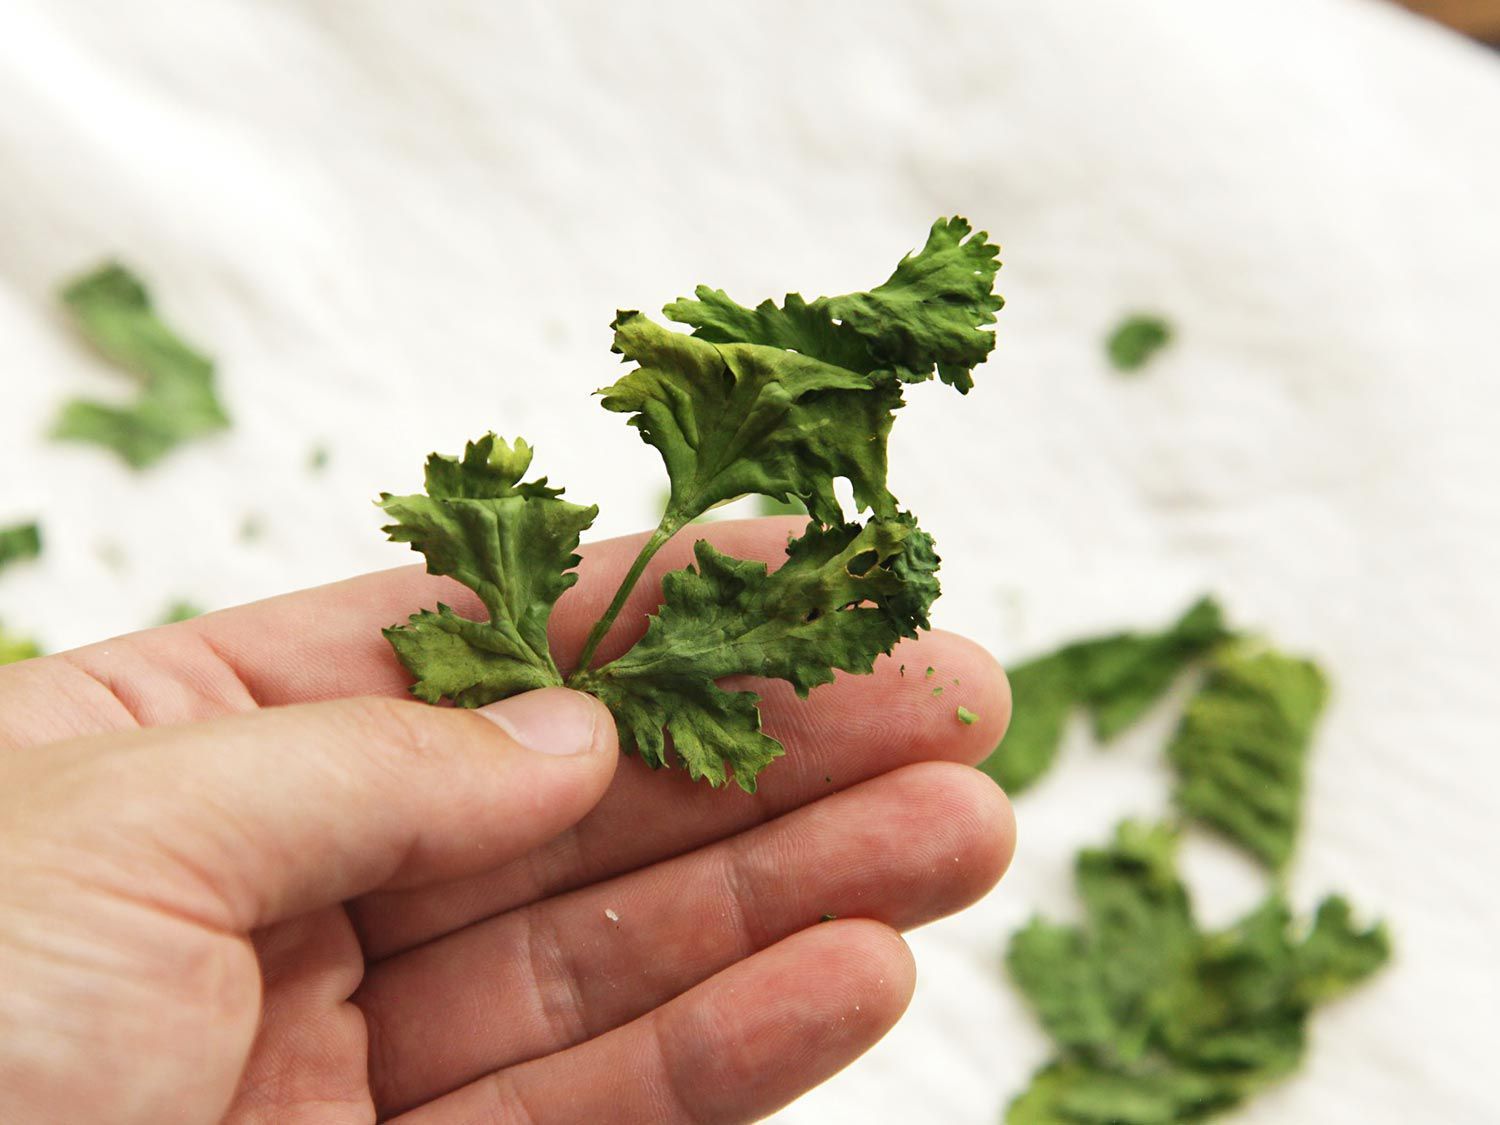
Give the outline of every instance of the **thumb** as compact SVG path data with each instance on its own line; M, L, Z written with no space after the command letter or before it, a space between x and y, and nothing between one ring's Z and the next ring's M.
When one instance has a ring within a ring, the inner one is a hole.
M546 842L586 815L609 785L618 757L614 723L608 710L590 695L551 687L512 698L473 712L381 698L356 699L272 709L205 723L82 740L56 754L29 755L25 815L41 817L35 828L65 850L64 859L162 907L221 929L239 933L379 888L400 888L460 877L497 866Z

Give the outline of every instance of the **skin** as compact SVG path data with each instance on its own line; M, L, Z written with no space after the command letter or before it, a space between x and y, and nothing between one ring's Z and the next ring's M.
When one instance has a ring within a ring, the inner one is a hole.
M468 591L414 568L378 573L0 669L0 1095L8 1120L146 1122L737 1122L763 1117L844 1067L891 1028L911 997L915 967L899 932L964 908L998 882L1013 852L1013 820L1003 794L972 768L1003 734L1010 699L1002 671L980 647L942 632L905 643L870 676L842 677L801 701L782 684L761 684L765 727L788 748L751 796L619 757L610 715L588 697L557 688L502 702L485 714L430 707L405 699L406 677L378 629L440 599L478 616ZM697 534L732 554L774 560L793 521L761 520L707 526L663 549L599 653L608 659L639 636L665 570L685 564ZM553 650L570 660L640 544L637 538L595 544L554 617ZM936 669L962 686L940 699L901 666ZM972 726L955 720L959 702L980 716Z

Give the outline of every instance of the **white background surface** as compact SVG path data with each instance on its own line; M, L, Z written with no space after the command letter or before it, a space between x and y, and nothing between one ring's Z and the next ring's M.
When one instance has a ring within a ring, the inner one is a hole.
M881 279L937 213L966 213L1004 244L1002 343L967 401L924 386L895 431L892 486L936 535L946 560L938 623L970 632L1009 658L1106 626L1160 624L1202 590L1219 593L1236 619L1325 662L1338 693L1317 744L1305 837L1291 885L1301 905L1334 888L1393 922L1400 960L1382 979L1317 1018L1307 1070L1241 1115L1252 1122L1475 1122L1500 1120L1493 1062L1497 984L1495 637L1500 636L1496 325L1500 296L1500 59L1394 11L1355 0L1112 3L404 4L8 0L0 24L0 523L41 513L48 557L0 584L0 617L56 649L142 626L177 596L217 607L409 559L378 535L374 493L415 487L422 457L492 427L540 446L539 467L601 510L599 535L646 526L662 480L653 452L585 396L617 375L606 328L616 306L654 308L705 280L741 298L860 289ZM1021 842L1011 877L975 910L913 936L922 981L909 1018L865 1060L779 1117L786 1122L992 1122L1047 1048L997 970L1005 936L1033 911L1070 912L1069 857L1122 816L1164 810L1167 710L1107 756L1074 741L1056 773L1019 803ZM104 453L42 440L61 399L120 385L68 332L51 297L57 282L113 252L145 274L170 322L215 353L235 430L134 475ZM1104 368L1100 338L1122 312L1162 309L1181 335L1146 376L1125 382ZM1261 892L1250 872L1199 840L1187 855L1203 913L1222 922ZM310 478L305 457L320 442L333 452L327 473ZM237 538L251 513L267 526L257 543Z

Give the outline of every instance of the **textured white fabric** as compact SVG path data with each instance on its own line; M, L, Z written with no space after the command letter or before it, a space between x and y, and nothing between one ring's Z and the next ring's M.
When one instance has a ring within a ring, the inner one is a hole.
M1476 1122L1500 1119L1492 1062L1500 911L1491 877L1496 844L1495 637L1500 636L1496 325L1500 252L1500 61L1373 0L735 4L8 0L0 24L0 517L45 516L47 558L0 583L0 618L58 648L139 627L176 596L219 606L410 559L378 535L375 493L415 486L422 457L492 427L539 445L541 469L602 509L600 535L645 525L660 488L655 454L585 396L616 375L606 327L616 306L652 308L705 280L742 297L855 289L878 279L938 213L965 212L1005 244L1001 346L969 400L921 387L895 433L892 485L937 537L946 561L939 624L968 631L1009 658L1100 627L1159 624L1202 590L1221 594L1236 619L1326 663L1338 695L1317 742L1306 834L1291 886L1303 906L1331 887L1391 919L1401 948L1393 971L1317 1019L1307 1071L1242 1114L1249 1122ZM992 1122L1047 1047L997 970L1004 937L1032 911L1070 912L1069 856L1121 816L1164 809L1167 709L1107 756L1075 738L1056 774L1018 804L1022 839L1011 877L977 909L913 936L922 981L909 1017L871 1056L779 1117L786 1122ZM119 382L67 332L51 296L59 279L115 252L149 278L171 322L218 355L234 431L136 475L94 449L49 445L41 434L64 396L113 393ZM1180 338L1144 376L1125 382L1104 368L1100 338L1123 311L1167 312ZM1187 855L1205 914L1225 920L1260 891L1250 870L1198 840ZM328 473L311 478L304 461L316 443L332 449ZM240 524L255 513L267 533L242 544Z

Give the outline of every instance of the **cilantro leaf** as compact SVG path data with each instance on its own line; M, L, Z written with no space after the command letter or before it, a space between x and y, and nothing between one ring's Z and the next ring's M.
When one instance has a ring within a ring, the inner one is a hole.
M632 415L630 423L661 453L671 481L668 515L678 527L720 503L748 493L802 500L821 523L843 522L833 483L841 475L851 482L856 502L886 516L895 512L895 501L886 488L886 442L901 395L897 386L796 353L754 344L715 344L665 329L636 312L621 312L615 323L615 350L639 366L603 392L605 409Z
M723 784L731 768L740 787L754 792L756 773L782 752L779 744L761 732L755 693L724 690L715 682L733 674L785 679L802 695L834 678L834 670L869 673L876 657L928 625L927 611L938 593L937 558L930 539L907 514L856 524L823 527L811 522L802 537L788 543L786 561L773 572L762 563L733 559L700 540L695 546L696 566L667 574L663 583L663 604L641 640L617 660L577 677L572 685L596 693L617 714L623 743L655 767L667 764L666 735L691 776Z
M547 623L557 598L574 581L575 547L597 510L568 504L543 479L522 483L532 451L485 438L461 457L429 460L425 495L382 496L390 536L425 555L429 572L451 576L477 593L489 620L468 620L443 604L385 632L423 700L475 706L555 682L594 693L613 710L623 747L659 768L675 755L693 777L754 790L758 773L783 749L761 730L757 694L723 683L736 675L786 679L802 696L840 672L869 673L876 657L927 626L939 561L932 542L887 488L887 439L906 384L938 377L966 392L973 369L994 347L996 250L959 218L936 223L922 251L904 258L888 281L866 293L744 309L719 292L699 287L699 300L668 305L668 316L695 329L691 334L666 328L631 310L616 315L613 350L635 366L601 394L604 408L623 415L662 456L670 483L662 516L589 633L565 682L547 648ZM599 668L592 659L657 551L713 506L749 494L804 511L812 518L778 569L730 557L699 541L694 565L664 576L662 605L634 648ZM848 481L866 522L847 522L834 489L840 477Z
M1306 763L1312 732L1328 695L1327 681L1315 663L1273 651L1258 651L1235 645L1215 655L1201 689L1190 702L1166 753L1179 773L1174 799L1183 811L1220 831L1273 869L1283 867L1291 856L1300 814Z
M1121 372L1132 373L1142 368L1153 356L1170 342L1172 334L1170 324L1160 317L1148 315L1133 315L1125 319L1113 330L1106 344L1106 351L1114 367Z
M425 556L429 573L454 578L477 593L489 616L485 622L465 618L445 605L413 615L407 624L384 631L400 659L416 678L412 694L431 703L447 697L462 706L477 707L514 693L563 682L547 643L547 624L554 602L576 581L577 549L581 533L591 525L598 510L560 500L561 490L547 487L546 478L522 482L533 453L523 440L512 446L490 434L467 445L462 460L433 454L426 466L426 495L382 496L380 506L394 522L384 529L392 541L407 543Z
M808 301L789 293L780 307L767 300L753 310L737 304L721 291L699 286L695 300L681 299L665 307L667 317L694 328L691 336L661 328L637 312L619 313L613 349L640 366L603 392L605 408L632 415L631 424L661 453L671 479L673 523L679 527L715 504L749 493L801 503L823 524L844 522L832 489L835 477L849 479L857 506L890 516L898 506L886 487L887 444L894 411L902 405L902 385L938 376L965 393L972 385L972 370L994 348L994 333L985 329L1004 302L993 291L999 252L961 218L935 222L923 250L905 257L888 280L870 291Z
M18 662L41 655L42 651L33 641L11 634L0 623L0 665Z
M35 522L31 522L0 528L0 570L13 563L34 558L40 555L42 547L40 528Z
M1389 939L1380 925L1363 931L1353 924L1348 904L1336 896L1322 902L1310 927L1297 923L1278 894L1223 932L1199 931L1175 864L1175 837L1169 829L1125 823L1110 848L1084 851L1078 859L1078 879L1086 920L1076 927L1034 921L1014 937L1006 959L1013 977L1058 1045L1059 1057L1036 1074L1029 1089L1012 1103L1006 1118L1013 1125L1056 1123L1162 1125L1197 1120L1229 1107L1294 1071L1305 1052L1307 1018L1315 1006L1348 990L1375 972L1389 958Z
M671 319L694 326L696 335L716 343L749 342L792 350L853 371L890 373L904 383L927 381L936 371L942 380L965 394L973 386L972 371L994 349L995 334L987 329L1004 302L992 289L999 267L998 248L988 243L985 231L974 234L967 220L958 217L936 220L921 251L905 256L887 281L869 291L805 301L797 294L788 294L780 309L768 300L752 310L736 304L721 291L699 286L696 301L680 300L666 307Z
M61 296L83 335L101 354L137 378L140 388L135 400L125 407L85 400L67 402L52 432L57 439L90 442L110 449L135 468L149 467L181 443L228 427L229 420L215 393L213 362L181 339L156 316L148 291L136 276L119 263L109 263L65 286Z
M1088 710L1096 738L1106 743L1142 717L1165 692L1180 673L1230 636L1218 604L1203 597L1162 633L1120 633L1074 643L1015 667L1009 674L1014 704L1012 722L999 748L980 766L1010 793L1019 793L1049 769L1059 747L1067 718L1076 706Z

